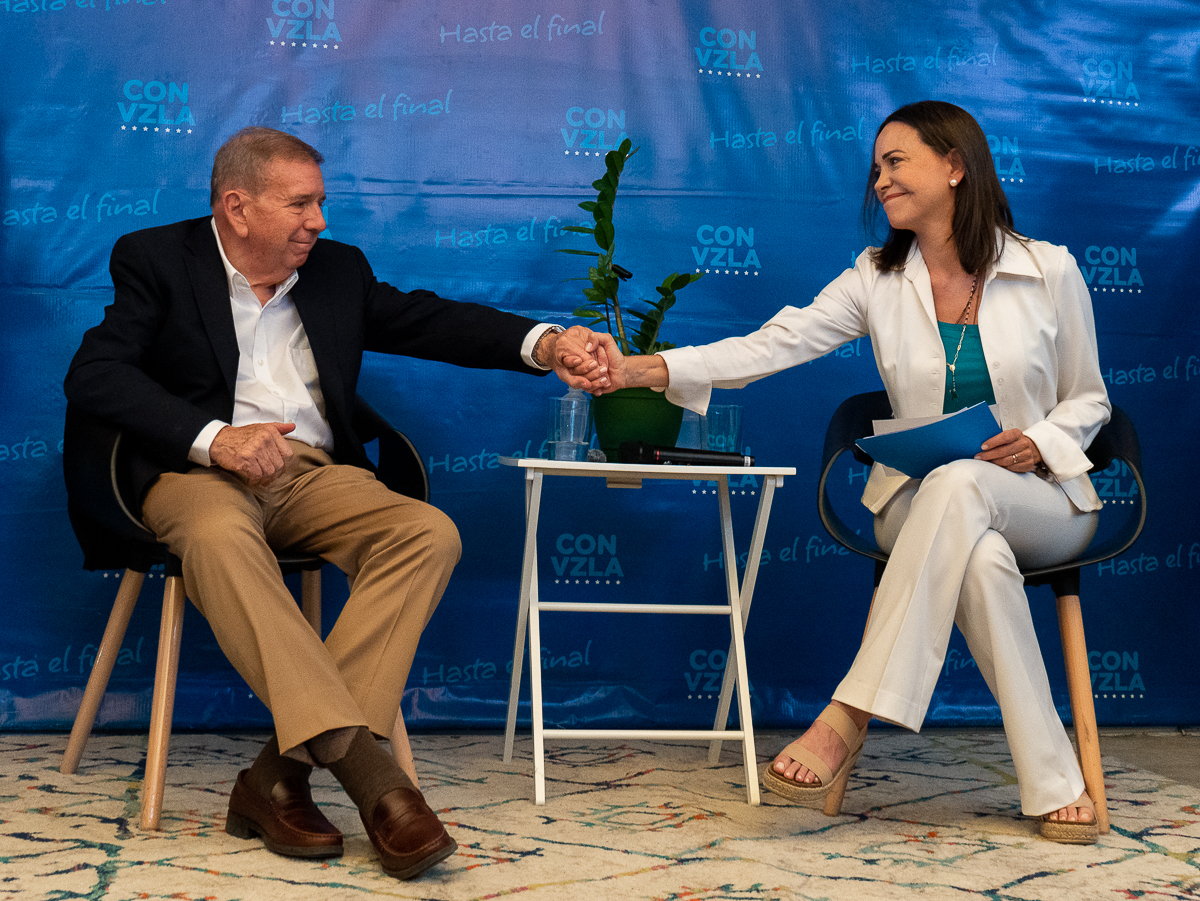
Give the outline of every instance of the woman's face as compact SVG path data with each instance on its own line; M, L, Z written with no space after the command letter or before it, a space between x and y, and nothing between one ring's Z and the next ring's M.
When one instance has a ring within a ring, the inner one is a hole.
M962 180L963 175L957 154L940 155L923 142L917 130L905 123L891 122L884 127L876 140L873 156L876 194L893 228L913 231L919 235L932 229L948 230L953 218L955 189L950 184L951 179Z

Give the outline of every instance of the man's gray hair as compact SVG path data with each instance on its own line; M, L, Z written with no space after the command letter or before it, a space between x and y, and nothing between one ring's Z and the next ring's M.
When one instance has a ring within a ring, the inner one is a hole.
M227 190L240 188L256 196L264 187L265 172L269 163L275 160L310 160L319 165L325 160L316 149L293 135L263 126L251 126L239 130L224 143L215 155L211 180L210 206L214 208L218 205L220 196Z

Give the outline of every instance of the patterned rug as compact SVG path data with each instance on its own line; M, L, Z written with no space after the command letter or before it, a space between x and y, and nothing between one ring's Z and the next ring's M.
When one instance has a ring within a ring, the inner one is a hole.
M851 783L843 815L833 818L789 806L767 793L760 808L747 807L740 749L729 744L717 766L707 764L707 746L690 742L603 742L548 745L546 805L532 804L531 741L519 740L512 765L501 762L502 735L417 735L413 742L426 795L460 845L457 854L413 882L399 882L382 874L354 809L326 772L314 775L314 796L345 836L345 857L325 863L289 860L223 833L228 794L239 769L247 765L264 741L257 735L174 735L161 833L137 828L144 736L93 736L78 776L57 773L66 736L0 735L0 899L166 899L320 901L375 896L400 899L643 899L657 901L990 899L998 901L1050 901L1054 899L1200 899L1200 790L1105 759L1113 828L1096 846L1061 846L1039 838L1034 821L1020 817L1010 757L1000 734L932 731L920 735L880 730L870 736ZM759 748L776 749L786 742L783 735L759 734Z

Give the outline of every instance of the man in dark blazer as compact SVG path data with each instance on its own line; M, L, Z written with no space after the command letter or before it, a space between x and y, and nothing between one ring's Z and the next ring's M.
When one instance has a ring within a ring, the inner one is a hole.
M325 227L320 153L291 135L256 126L237 133L216 153L212 177L212 216L128 234L117 241L109 263L116 294L101 323L87 332L64 381L69 402L124 429L132 442L144 523L182 560L186 592L209 621L225 654L271 711L276 733L232 790L226 831L245 838L258 835L273 852L300 857L340 856L343 838L312 802L308 781L313 765L328 766L355 803L386 873L409 879L453 853L456 846L411 780L375 740L391 734L418 640L461 553L457 530L440 510L389 491L376 481L350 421L364 349L471 366L541 373L553 368L567 383L590 390L600 371L595 362L579 362L573 375L555 353L560 328L481 305L448 301L426 291L403 292L377 280L359 248L317 237ZM354 586L344 609L325 642L311 630L281 579L272 548L293 548L318 554L347 573Z

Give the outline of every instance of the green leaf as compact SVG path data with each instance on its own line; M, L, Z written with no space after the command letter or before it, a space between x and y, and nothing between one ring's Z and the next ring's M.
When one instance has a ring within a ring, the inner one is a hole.
M611 249L615 236L615 229L611 222L606 221L602 222L598 222L594 230L595 241L599 247L606 251Z
M600 257L601 255L596 251L568 248L559 248L554 252L558 252L575 255L579 255L595 257Z
M657 302L641 299L648 309L623 311L618 299L621 283L614 270L615 225L613 215L621 175L627 162L637 151L627 137L618 147L605 155L605 174L591 184L597 197L578 203L579 208L591 213L596 226L564 226L565 231L591 235L603 254L588 250L559 249L563 252L595 257L595 264L589 267L587 280L591 285L582 289L587 303L576 310L575 315L593 324L603 319L624 353L652 353L675 345L657 341L658 332L666 312L675 302L673 291L700 276L679 276L674 273L656 290L663 297ZM638 332L629 338L622 315L627 311L639 325Z

